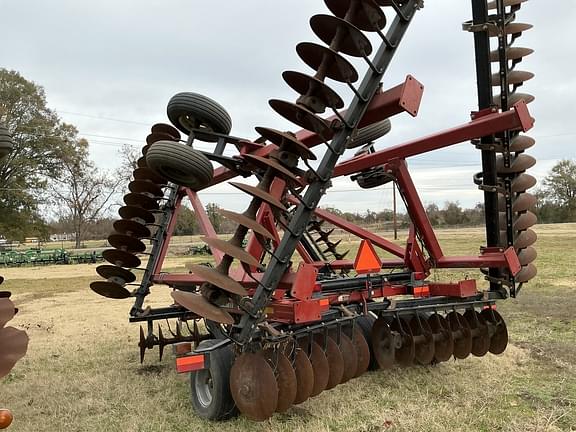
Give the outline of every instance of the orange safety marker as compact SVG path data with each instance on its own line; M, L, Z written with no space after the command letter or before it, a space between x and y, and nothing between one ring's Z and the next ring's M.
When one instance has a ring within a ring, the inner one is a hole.
M382 262L375 250L374 247L370 241L364 238L361 243L354 263L354 267L355 271L359 274L377 273L381 271Z
M176 365L177 373L184 373L191 372L197 370L204 369L205 365L204 356L205 355L201 354L200 355L196 355L181 357L176 357Z

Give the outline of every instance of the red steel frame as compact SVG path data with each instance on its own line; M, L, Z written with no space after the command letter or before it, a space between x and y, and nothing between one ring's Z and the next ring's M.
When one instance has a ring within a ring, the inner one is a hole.
M515 104L513 109L502 113L489 110L473 113L471 121L457 127L345 161L336 166L333 177L350 175L378 166L395 178L412 223L406 246L402 247L322 209L315 209L316 216L362 239L366 239L395 257L383 260L382 268L408 268L414 273L414 278L424 281L432 268L506 268L515 275L521 268L514 249L482 248L479 256L445 256L436 237L408 170L406 158L507 130L529 130L534 124L524 101ZM328 263L314 261L302 246L298 250L303 263L297 272L287 272L281 282L267 313L282 322L303 322L316 320L332 304L362 301L367 298L385 297L407 293L407 287L389 284L377 289L369 288L352 292L345 296L333 294L311 299L312 290L319 291L316 281L317 270L311 270L329 265L333 270L353 268L353 260L339 260ZM406 111L413 116L417 114L424 87L412 76L408 76L404 83L376 95L359 125L361 127ZM202 232L206 237L215 237L216 233L196 192L181 188L153 274L152 281L172 286L199 285L205 281L193 274L167 274L161 272L175 225L182 199L187 196L193 207ZM476 292L475 281L462 281L455 284L423 284L415 295L471 296ZM280 241L272 211L267 204L262 204L256 220L276 236L276 244ZM243 268L233 269L230 276L250 290L256 288L260 273L247 274ZM246 142L239 152L267 156L278 146ZM323 142L316 134L305 129L296 134L297 138L310 148ZM234 172L222 167L215 170L214 178L210 186L224 182L236 176ZM247 251L259 259L265 251L253 235L249 239ZM277 178L270 189L272 196L281 197L285 192L285 183ZM222 258L222 251L212 249L217 264ZM292 298L285 297L286 290L291 290ZM290 202L297 203L296 197L288 196ZM420 248L418 240L424 245L427 255Z

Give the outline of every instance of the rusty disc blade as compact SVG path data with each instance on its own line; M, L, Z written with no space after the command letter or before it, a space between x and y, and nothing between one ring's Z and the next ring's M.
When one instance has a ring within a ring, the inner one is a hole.
M511 23L505 26L504 33L506 35L511 35L518 34L531 29L534 25L523 23ZM490 26L488 32L490 37L498 37L501 29Z
M142 167L135 169L133 175L135 180L142 180L149 181L157 185L163 185L167 184L167 180L148 167Z
M129 190L134 193L139 193L148 194L152 196L160 198L164 196L162 189L156 184L151 181L147 180L134 180L129 183Z
M423 316L418 317L414 316L409 323L413 336L422 336L425 338L415 345L415 362L421 365L428 365L433 361L435 353L435 345L432 330L429 325L427 319Z
M2 297L4 298L0 298L0 328L5 327L3 326L15 316L15 306L13 302L7 297Z
M428 318L428 323L435 336L434 360L437 362L441 362L449 360L453 353L454 345L453 335L448 323L441 315L435 313Z
M263 127L256 127L255 129L257 133L267 140L273 143L279 147L284 147L286 151L299 155L302 159L311 160L316 160L317 158L311 150L303 143L289 133L279 131L275 129Z
M194 313L204 318L223 324L234 324L234 319L228 312L210 303L201 295L182 291L173 291L171 294L172 298L180 305Z
M133 282L136 280L136 276L128 270L112 265L101 265L96 268L97 273L102 277L106 279L116 278L122 280L124 284Z
M370 363L370 349L367 341L361 330L357 327L355 327L352 339L351 339L356 349L357 357L357 368L355 373L354 378L358 377L367 371L369 367Z
M522 266L526 266L536 260L537 256L537 252L535 248L531 247L526 247L528 248L523 249L518 252L518 256L520 263Z
M364 0L360 2L354 12L350 12L353 2L352 0L324 0L331 12L339 18L345 19L361 30L366 31L374 31L383 29L386 25L386 17L378 5L373 0Z
M521 59L532 54L534 50L529 48L515 47L511 47L506 50L506 54L507 60L516 60ZM499 50L495 50L490 52L490 60L493 62L499 62Z
M311 351L309 354L309 358L314 374L314 383L311 395L309 396L316 396L327 388L329 377L329 364L325 354L320 345L313 341L311 343ZM302 343L301 348L308 354L308 342Z
M470 355L472 347L472 335L468 324L465 318L460 314L456 312L450 312L446 317L454 336L454 357L458 359L465 359Z
M537 270L536 266L532 263L527 264L529 265L524 266L521 270L515 277L516 282L519 283L523 283L527 282L532 279L537 275Z
M510 107L521 101L521 100L528 104L534 101L535 99L534 95L524 93L514 92L508 95L508 106ZM494 105L500 108L501 106L501 97L499 94L494 97ZM512 150L512 146L510 151L521 151L519 150Z
M415 342L408 322L404 318L400 317L393 320L390 326L391 330L400 334L401 346L395 350L395 359L398 364L402 366L408 366L413 364L415 356Z
M322 45L309 42L302 42L297 45L296 50L301 59L310 67L314 70L324 74L322 75L337 81L347 83L355 83L358 79L358 73L349 61L335 51Z
M230 388L232 396L237 406L241 413L250 419L257 421L263 421L271 417L277 408L279 392L278 385L273 370L268 362L261 353L245 353L236 358L232 366L230 373Z
M191 272L197 275L209 283L228 292L242 296L247 296L248 294L244 287L230 277L219 272L215 269L205 266L187 263L186 266Z
M124 201L126 205L133 206L137 206L147 210L159 210L158 200L142 194L130 193L124 196Z
M487 308L482 311L481 314L486 321L494 326L494 332L491 338L489 351L493 354L499 355L504 352L508 343L508 335L506 323L500 314L495 310L491 308Z
M250 229L255 232L265 237L273 240L275 237L262 225L253 219L242 214L222 209L218 209L219 213L226 218L235 222Z
M512 174L521 173L532 167L536 164L535 158L526 154L521 154L516 157L512 159L510 167L506 168L504 165L504 160L502 156L497 156L496 167L498 174Z
M123 251L116 249L107 249L102 254L104 259L112 264L120 267L131 268L135 268L141 266L141 260L136 256L129 252Z
M514 243L514 246L517 250L526 248L533 245L537 239L537 234L533 230L529 229L521 232L517 237Z
M285 82L295 91L301 95L306 95L317 99L321 105L335 109L339 109L344 107L344 102L338 94L322 81L316 78L300 72L292 71L285 71L282 75ZM322 110L313 110L312 107L308 107L315 112L325 112Z
M108 241L111 246L117 249L125 251L132 253L140 253L146 251L146 246L143 242L138 239L134 237L122 234L114 233L108 236Z
M512 192L517 193L524 192L533 187L537 184L536 178L531 175L523 173L516 178L512 181L511 187Z
M535 141L532 137L525 135L518 135L512 139L510 145L510 151L517 152L525 150L530 148L535 145Z
M267 192L257 187L252 186L241 183L233 182L229 182L229 184L246 193L265 202L274 207L282 211L286 212L287 208L277 199Z
M533 213L528 211L519 216L514 224L514 230L518 231L522 231L527 229L531 227L536 224L537 220L537 216Z
M508 85L515 85L522 84L523 82L531 80L535 76L533 73L525 71L520 71L514 70L509 73L507 77L507 81ZM500 86L501 80L499 74L492 74L492 86Z
M480 357L486 355L489 349L490 343L490 339L489 330L483 317L477 311L469 309L464 314L464 318L466 319L471 330L476 335L473 335L471 353L475 356Z
M140 238L150 238L151 234L150 230L144 225L138 222L131 220L122 219L114 222L113 226L116 232L129 236Z
M146 139L146 143L150 146L159 141L167 140L170 141L175 141L173 136L169 134L161 132L153 132L147 136Z
M310 25L315 34L325 43L335 50L354 57L364 57L369 56L372 52L372 46L368 38L362 32L362 31L349 22L337 17L330 15L319 14L314 16L310 20ZM335 41L337 34L339 34L339 40Z
M309 358L302 349L298 349L295 355L294 362L294 366L297 382L297 390L294 402L294 404L298 404L304 402L312 395L314 388L314 370Z
M0 328L0 347L2 347L0 351L0 378L3 377L9 373L17 362L26 354L29 339L26 332L12 327L7 327L5 328Z
M518 195L516 199L512 202L512 208L513 212L521 213L527 211L531 209L535 206L537 202L537 198L533 195L525 192Z
M177 129L170 125L162 123L154 124L151 128L151 132L154 133L163 133L169 135L174 140L180 140L181 136L179 131Z
M371 342L373 353L379 367L383 369L388 369L393 367L395 360L395 350L396 352L395 339L389 325L383 317L379 317L374 323L372 327Z
M146 168L147 166L146 160L145 156L143 156L139 158L136 163L138 169L139 168Z
M303 106L289 102L276 99L269 100L269 105L280 115L291 122L305 129L316 133L327 140L332 136L332 132L327 121L318 116L308 109Z
M230 256L242 262L254 267L262 268L258 260L251 255L243 249L239 247L235 246L228 242L221 239L210 237L201 237L200 239L211 247L221 251L225 254Z
M107 281L95 281L90 284L91 290L100 295L107 298L116 299L125 299L130 297L133 295L126 288L119 284L113 282Z
M273 365L278 387L278 399L276 411L281 413L287 411L294 403L297 393L297 379L295 371L289 359L279 350L265 350L264 354L268 360L269 364Z
M266 158L255 155L245 154L243 158L254 165L265 169L269 168L275 171L276 176L280 177L287 181L288 183L292 183L297 185L304 186L305 184L302 180L297 177L293 172L283 166L272 158Z
M129 220L133 220L140 223L145 224L151 224L155 222L154 214L140 207L134 206L123 206L118 210L119 215L124 219Z
M328 390L333 388L341 382L344 372L344 360L339 348L335 341L329 335L325 338L320 335L316 335L315 340L318 345L323 347L325 343L325 353L329 368L329 378L325 390Z
M355 345L349 337L345 334L341 332L340 339L340 345L338 346L343 358L343 375L340 383L344 383L355 377L356 373L358 369L358 354Z
M10 298L12 294L10 291L0 291L0 299L5 298ZM3 282L3 278L0 279L0 285L2 280Z
M515 6L525 2L526 0L504 0L504 7ZM491 1L487 3L487 6L489 10L493 9L497 9L497 5L496 1Z

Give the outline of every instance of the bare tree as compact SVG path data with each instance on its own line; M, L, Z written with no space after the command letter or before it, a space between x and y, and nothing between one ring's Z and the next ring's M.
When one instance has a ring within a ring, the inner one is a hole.
M66 156L62 162L62 177L53 181L52 194L52 203L60 217L70 220L74 229L76 249L80 247L85 236L88 226L102 216L108 209L112 199L123 179L100 170L88 159L88 142L83 139L79 139L76 146L77 151Z

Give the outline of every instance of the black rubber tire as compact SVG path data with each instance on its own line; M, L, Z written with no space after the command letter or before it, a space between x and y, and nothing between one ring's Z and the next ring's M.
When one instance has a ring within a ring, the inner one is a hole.
M239 413L231 394L229 382L230 376L230 370L235 358L232 345L230 344L226 346L210 352L210 368L203 371L195 371L190 374L190 380L191 402L196 413L202 418L214 421L220 421L229 419L238 415ZM202 380L206 377L207 370L209 371L211 382L211 398L209 402L202 401L203 397L197 393L198 386L203 386ZM205 348L212 346L222 341L215 339L202 341L198 347Z
M146 162L148 166L158 174L170 181L176 184L187 187L193 190L198 190L210 183L213 177L214 170L210 161L205 155L198 151L181 143L170 141L158 141L151 146L146 155Z
M184 92L174 95L170 100L167 107L167 113L168 117L174 126L187 135L191 129L201 129L227 135L230 133L232 125L231 117L223 107L215 101L205 96L199 94L188 92Z
M383 175L381 176L374 176L366 178L364 177L357 177L357 183L361 188L365 189L369 189L381 186L390 182L394 179Z
M356 323L360 329L363 333L365 338L368 343L370 351L370 362L368 368L371 371L378 370L379 366L375 358L373 351L372 345L370 342L372 339L372 326L376 320L373 316L369 315L364 315L356 318Z
M357 130L355 135L347 144L348 149L356 148L374 141L390 132L391 128L391 123L389 119L384 119L384 120L377 122Z

